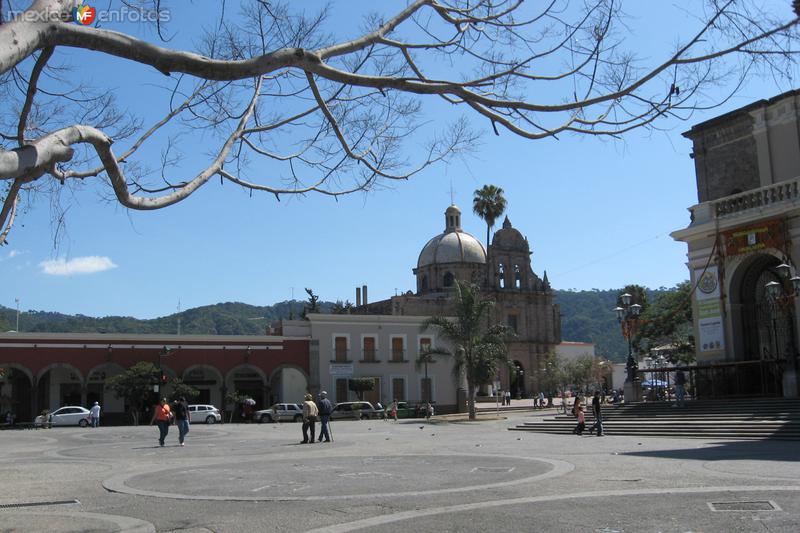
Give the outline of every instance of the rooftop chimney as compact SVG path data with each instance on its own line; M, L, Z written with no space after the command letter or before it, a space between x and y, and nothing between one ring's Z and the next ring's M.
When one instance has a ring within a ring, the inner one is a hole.
M361 305L361 289L360 287L356 287L356 307L360 307Z
M362 287L363 303L366 306L368 303L367 290L367 285L363 285Z

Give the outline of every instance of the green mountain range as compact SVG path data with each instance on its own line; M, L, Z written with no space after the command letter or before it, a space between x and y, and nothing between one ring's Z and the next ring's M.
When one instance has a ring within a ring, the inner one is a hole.
M20 331L29 332L118 333L163 334L173 334L178 332L178 319L182 334L241 335L262 335L270 323L282 318L299 317L306 302L293 300L280 302L270 306L255 306L238 302L228 302L194 308L163 317L145 320L121 316L93 317L32 310L20 313ZM595 342L597 354L615 361L624 361L627 355L627 345L623 338L613 310L619 289L595 290L588 291L555 291L555 300L559 304L562 317L562 339L570 341ZM12 330L16 322L16 310L0 306L0 331ZM658 295L670 291L663 288L656 290L648 290L648 301L654 301ZM319 302L322 313L330 312L334 304L330 302Z

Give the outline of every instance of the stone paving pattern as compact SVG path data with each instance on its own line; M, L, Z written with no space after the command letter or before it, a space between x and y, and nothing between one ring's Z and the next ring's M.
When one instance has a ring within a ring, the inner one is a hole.
M177 446L177 431L173 427L164 448L157 446L157 430L154 426L132 427L71 428L0 432L0 531L357 531L425 531L706 532L800 532L800 450L795 442L751 441L575 436L509 432L507 428L542 414L529 412L506 412L507 419L474 422L374 421L337 421L333 423L334 443L300 444L300 424L193 425L184 447ZM718 511L708 504L727 502L742 508L760 507L765 510ZM80 503L26 507L6 507L11 504L72 500Z

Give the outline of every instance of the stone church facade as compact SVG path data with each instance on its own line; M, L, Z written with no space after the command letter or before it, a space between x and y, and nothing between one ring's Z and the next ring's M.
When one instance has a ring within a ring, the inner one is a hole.
M445 229L427 242L423 247L413 272L416 278L416 292L408 292L385 300L358 306L355 312L361 314L418 316L423 317L438 315L449 316L453 314L451 292L456 280L472 282L480 286L482 294L496 302L491 318L492 322L506 324L517 334L508 345L509 360L513 362L514 370L502 369L499 387L511 390L513 395L524 397L539 391L539 372L548 354L554 353L556 345L562 340L559 308L554 302L553 293L545 272L541 278L533 271L531 259L532 252L527 239L505 218L501 229L495 232L487 251L479 240L461 228L461 210L452 204L445 212ZM483 393L492 393L490 389L484 388Z
M714 377L709 385L725 394L749 394L797 396L798 336L798 299L795 289L800 287L798 262L800 255L800 91L794 90L766 100L762 100L693 127L685 136L692 141L699 203L690 207L691 221L688 227L672 233L674 239L687 243L689 268L694 286L693 309L697 361L699 365L725 365L731 370ZM777 298L770 298L769 285L776 290Z

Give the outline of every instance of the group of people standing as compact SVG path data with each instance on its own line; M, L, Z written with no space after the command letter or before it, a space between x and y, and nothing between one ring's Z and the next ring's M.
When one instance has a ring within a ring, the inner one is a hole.
M302 406L303 410L302 427L303 439L300 444L311 443L315 442L316 423L319 419L321 425L319 437L316 442L332 442L330 431L330 415L333 409L333 405L327 397L327 391L321 391L319 397L319 401L315 403L311 394L306 394Z
M174 422L178 428L179 434L178 440L180 446L185 446L185 438L190 429L190 424L188 403L184 397L180 397L170 405L166 398L161 398L160 402L154 409L154 413L150 423L151 425L155 423L158 427L159 431L159 444L161 447L165 446L165 440L168 434L170 425Z

